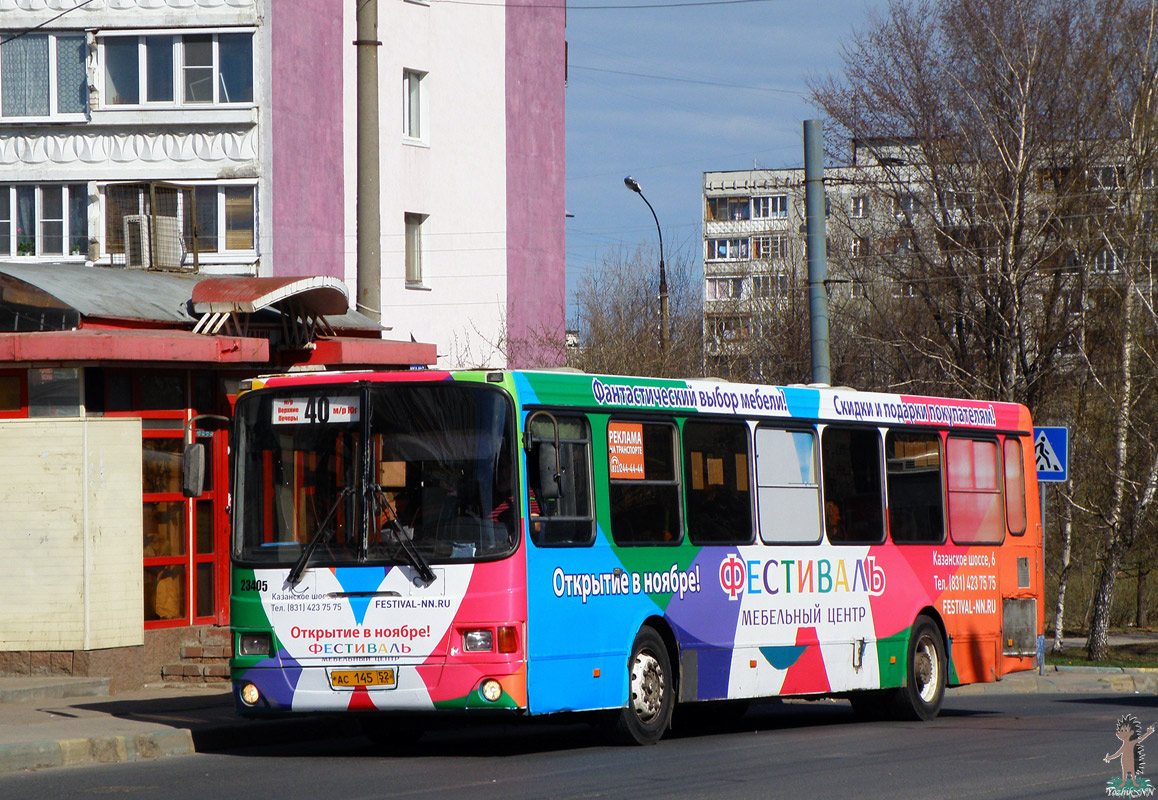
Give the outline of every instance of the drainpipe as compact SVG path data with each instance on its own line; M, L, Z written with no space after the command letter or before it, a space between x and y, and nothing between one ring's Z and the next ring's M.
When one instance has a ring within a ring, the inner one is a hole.
M356 309L377 322L381 321L381 245L378 80L378 10L377 0L358 0L356 15L357 37L354 43L357 48L357 192L356 206L357 226L357 286Z

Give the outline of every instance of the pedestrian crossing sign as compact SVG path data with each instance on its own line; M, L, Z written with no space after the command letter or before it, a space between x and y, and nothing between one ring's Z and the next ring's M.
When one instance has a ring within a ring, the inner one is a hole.
M1068 427L1034 427L1034 446L1038 481L1064 482L1068 479Z

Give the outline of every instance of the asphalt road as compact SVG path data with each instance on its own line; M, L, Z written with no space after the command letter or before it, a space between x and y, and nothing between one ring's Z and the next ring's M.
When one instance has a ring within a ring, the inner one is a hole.
M837 797L862 798L1105 798L1107 782L1120 776L1119 762L1105 763L1102 758L1120 747L1113 730L1118 716L1133 713L1145 727L1158 721L1158 697L1138 695L999 694L949 697L940 718L930 723L861 722L842 701L758 705L737 721L675 732L654 748L611 747L584 724L521 724L429 733L417 743L382 747L358 736L279 745L273 744L157 761L69 768L0 777L0 798L162 798L166 800L225 798L300 800L379 798L716 798ZM1153 778L1158 788L1158 737L1154 737Z

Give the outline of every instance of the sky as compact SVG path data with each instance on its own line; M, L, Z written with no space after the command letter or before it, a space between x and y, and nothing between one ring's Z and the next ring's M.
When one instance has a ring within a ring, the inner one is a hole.
M869 12L887 8L886 0L759 0L681 7L674 5L688 0L568 0L566 33L570 52L566 104L566 173L568 317L573 313L574 293L584 274L602 268L605 256L657 247L656 224L643 201L623 184L627 174L638 180L660 223L667 264L681 250L701 264L702 180L704 171L803 167L802 121L821 116L807 101L809 79L841 70L840 42L863 25ZM624 6L662 4L661 8L624 8Z

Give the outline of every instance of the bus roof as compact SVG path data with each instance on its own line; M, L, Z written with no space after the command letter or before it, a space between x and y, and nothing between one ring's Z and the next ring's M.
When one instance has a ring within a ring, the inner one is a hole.
M425 382L455 380L484 381L511 389L523 406L567 406L593 410L677 413L888 424L910 424L952 428L1033 431L1029 410L1016 403L863 391L845 387L792 385L782 386L734 383L718 379L676 379L602 375L560 370L472 370L454 371L422 370L396 372L313 372L261 377L252 381L252 388L371 382Z

